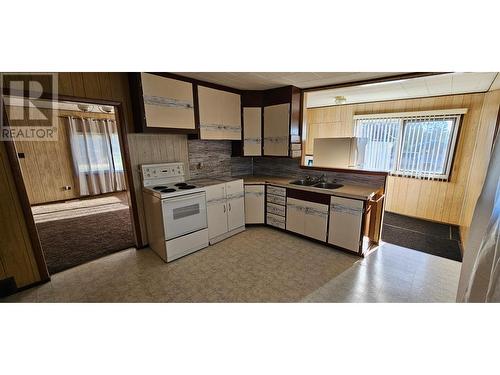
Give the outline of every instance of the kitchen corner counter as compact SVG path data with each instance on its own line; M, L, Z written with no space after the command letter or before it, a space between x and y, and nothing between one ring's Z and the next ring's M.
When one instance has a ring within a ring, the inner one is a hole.
M308 186L304 186L289 184L295 179L291 178L267 176L243 175L245 176L236 176L233 178L240 178L244 180L244 184L270 184L298 190L302 190L326 194L343 197L356 199L367 200L373 197L380 189L379 187L363 185L346 184L340 188L331 190L332 189L326 189Z

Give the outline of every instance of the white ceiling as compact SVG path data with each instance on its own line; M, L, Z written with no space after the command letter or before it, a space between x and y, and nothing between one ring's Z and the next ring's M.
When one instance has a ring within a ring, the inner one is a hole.
M396 75L401 73L393 72L181 72L176 74L204 81L223 85L242 90L262 90L291 85L301 88L308 88L318 86L353 82L362 80L387 77Z
M401 80L346 87L312 92L307 93L307 107L313 107L330 106L335 105L335 96L342 96L346 98L346 104L401 99L436 96L488 91L497 77L497 72L482 72L480 73L453 73ZM500 84L498 80L494 84Z
M490 88L490 91L496 90L500 89L500 72L496 77Z

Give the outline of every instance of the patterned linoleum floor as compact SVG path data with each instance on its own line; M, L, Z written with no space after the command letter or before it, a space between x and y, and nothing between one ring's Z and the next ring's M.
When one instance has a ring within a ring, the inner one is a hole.
M3 301L20 302L298 302L354 265L360 258L305 239L267 227L250 227L244 232L219 243L168 264L164 263L155 253L148 249L137 251L133 249L122 251L54 275L50 282L8 297Z
M461 262L456 261L383 242L378 249L337 277L333 279L305 298L302 302L425 302L455 302L461 267Z

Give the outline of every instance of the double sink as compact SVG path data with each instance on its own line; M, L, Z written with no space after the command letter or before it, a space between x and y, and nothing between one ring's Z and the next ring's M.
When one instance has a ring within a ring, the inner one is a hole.
M344 186L344 185L331 182L320 182L310 179L301 179L290 182L290 184L295 185L304 186L308 186L318 188L333 190L333 189L337 189Z

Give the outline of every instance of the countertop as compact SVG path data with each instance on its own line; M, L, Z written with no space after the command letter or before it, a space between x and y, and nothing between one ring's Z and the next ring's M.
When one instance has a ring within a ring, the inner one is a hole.
M243 179L245 184L270 184L299 190L303 190L338 196L342 197L366 200L370 199L380 188L372 186L364 185L345 184L340 188L332 190L307 186L293 185L289 183L296 179L290 178L270 176L263 176L247 175L245 176L235 176L231 179Z

